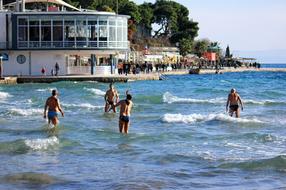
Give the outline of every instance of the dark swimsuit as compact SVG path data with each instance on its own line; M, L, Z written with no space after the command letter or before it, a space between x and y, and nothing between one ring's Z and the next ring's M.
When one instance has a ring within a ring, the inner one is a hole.
M127 123L130 121L130 117L128 116L123 116L123 115L119 117L120 120L124 122L128 122Z
M231 105L229 106L230 110L235 112L238 111L239 106L237 105Z
M110 105L114 105L114 102L112 101L107 100L107 103Z
M123 116L122 114L119 118L121 121L126 122L128 123L130 120L130 116ZM129 103L128 100L125 100L125 101L128 107Z

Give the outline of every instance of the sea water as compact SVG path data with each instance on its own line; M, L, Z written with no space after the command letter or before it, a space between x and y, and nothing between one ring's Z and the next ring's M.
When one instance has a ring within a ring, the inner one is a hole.
M125 83L115 83L122 100L127 89L133 95L134 107L132 111L130 131L128 135L118 134L118 113L103 113L104 107L104 94L108 88L108 84L93 82L63 82L48 84L27 84L4 86L0 86L0 189L223 189L267 189L286 188L286 89L286 73L274 72L246 72L242 73L227 73L219 75L197 75L165 76L166 80L160 81L140 81ZM60 102L65 112L65 118L60 117L60 125L57 131L49 131L46 121L43 117L43 110L46 98L50 96L52 89L58 89ZM225 112L225 103L231 88L236 88L244 103L244 109L239 119L229 117Z

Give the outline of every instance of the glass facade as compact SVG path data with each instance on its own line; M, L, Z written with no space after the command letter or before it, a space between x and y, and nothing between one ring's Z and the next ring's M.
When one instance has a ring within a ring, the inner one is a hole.
M106 16L102 15L60 15L22 15L17 16L17 48L22 49L71 49L129 49L128 34L127 17L114 15L110 15Z

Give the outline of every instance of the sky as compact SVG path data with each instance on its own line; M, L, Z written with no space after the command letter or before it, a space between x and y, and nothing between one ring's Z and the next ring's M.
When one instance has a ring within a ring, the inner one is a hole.
M263 63L286 63L286 0L175 0L175 1L189 8L190 14L190 18L199 23L199 35L197 39L206 38L211 40L220 42L221 47L225 49L228 44L231 50L234 55L242 57L252 57L256 58ZM144 2L153 2L156 0L134 0L135 3L140 4Z

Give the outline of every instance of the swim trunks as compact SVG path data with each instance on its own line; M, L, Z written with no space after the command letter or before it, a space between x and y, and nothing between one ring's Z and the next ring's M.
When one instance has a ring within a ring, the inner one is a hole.
M237 105L230 105L229 108L231 111L235 111L236 112L238 110L239 106Z
M114 102L112 101L107 100L107 103L110 105L114 105Z
M54 111L48 111L48 119L53 119L58 116L58 113Z
M130 117L128 116L120 116L119 119L124 122L128 122L127 123L130 121Z

